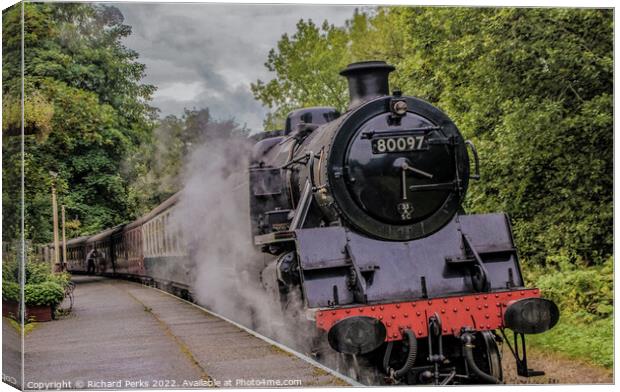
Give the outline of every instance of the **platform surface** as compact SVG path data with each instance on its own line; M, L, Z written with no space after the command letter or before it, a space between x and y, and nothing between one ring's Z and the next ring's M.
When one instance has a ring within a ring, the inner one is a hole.
M134 283L97 277L76 277L75 302L71 314L55 321L39 324L25 337L25 389L52 388L55 383L63 389L154 388L204 388L215 385L222 387L335 386L347 385L342 380L279 348L182 300L157 290Z

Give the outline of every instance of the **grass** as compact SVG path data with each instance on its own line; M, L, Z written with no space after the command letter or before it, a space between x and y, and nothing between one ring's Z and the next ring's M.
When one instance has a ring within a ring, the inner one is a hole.
M527 335L527 341L528 345L546 351L552 351L560 353L569 358L577 359L609 369L613 367L614 346L613 316L587 323L569 315L563 315L557 325L551 330L541 334L535 335Z
M18 333L21 333L22 328L20 323L11 318L5 317L3 317L4 322L8 322ZM28 335L31 332L37 327L39 323L35 322L30 322L25 324L24 329L24 336Z
M613 257L609 257L602 264L588 264L580 260L575 261L566 256L550 256L546 267L525 264L527 273L525 279L529 286L540 288L543 297L553 300L560 309L560 322L552 329L542 334L527 336L528 345L546 352L556 352L570 359L577 359L609 369L613 367L614 332L613 327L613 282Z

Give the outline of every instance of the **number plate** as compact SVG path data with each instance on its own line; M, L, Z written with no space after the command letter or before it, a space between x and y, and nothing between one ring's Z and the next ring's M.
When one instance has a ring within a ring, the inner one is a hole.
M409 134L409 135L397 136L374 137L371 141L372 149L373 154L391 153L395 153L417 151L428 150L428 145L425 134Z

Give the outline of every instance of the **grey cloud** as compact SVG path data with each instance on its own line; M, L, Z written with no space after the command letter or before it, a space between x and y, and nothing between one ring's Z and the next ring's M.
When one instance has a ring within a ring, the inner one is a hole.
M349 6L273 5L188 4L173 4L115 3L125 17L125 23L132 26L132 35L123 43L128 47L137 51L140 55L139 60L147 65L145 81L163 89L180 82L200 84L203 89L192 101L184 101L156 94L153 104L161 109L162 114L181 114L183 107L209 107L214 117L225 118L233 116L241 124L246 123L254 130L260 129L266 110L253 99L249 84L259 79L265 80L272 77L264 67L269 49L275 47L282 34L294 32L296 23L301 19L313 19L317 24L327 20L334 25L343 25L345 20L351 17L355 7Z

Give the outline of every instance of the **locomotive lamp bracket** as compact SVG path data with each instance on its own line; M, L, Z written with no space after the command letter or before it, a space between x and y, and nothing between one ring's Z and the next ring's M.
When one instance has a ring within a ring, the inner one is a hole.
M472 254L474 259L476 263L473 267L472 272L472 283L475 289L480 292L488 291L490 288L490 284L488 278L489 274L483 261L468 235L464 233L462 235L463 244L467 250Z
M402 117L406 116L408 110L408 106L406 100L402 98L398 97L390 99L389 104L389 109L391 113L388 119L389 125L400 125Z
M351 263L351 273L354 278L351 281L351 289L356 300L361 303L367 303L367 283L365 278L362 274L362 272L357 264L352 252L349 244L347 243L345 246L345 253L346 257L350 259Z

